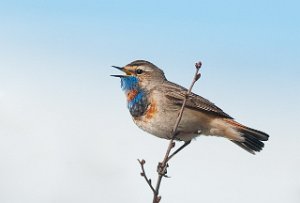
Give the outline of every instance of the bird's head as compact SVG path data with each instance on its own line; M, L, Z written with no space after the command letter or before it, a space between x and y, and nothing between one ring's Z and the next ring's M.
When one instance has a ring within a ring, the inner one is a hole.
M112 75L112 76L121 78L121 84L123 89L126 90L134 89L138 87L142 89L148 89L148 90L160 84L166 80L165 76L163 71L153 64L147 61L143 60L136 60L127 65L123 67L111 66L118 69L124 72L126 74L124 75Z

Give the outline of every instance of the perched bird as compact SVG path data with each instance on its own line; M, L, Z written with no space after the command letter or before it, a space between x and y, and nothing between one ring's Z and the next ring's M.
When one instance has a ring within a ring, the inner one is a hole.
M150 62L143 60L136 60L123 67L112 66L122 71L126 74L124 75L111 75L121 78L121 86L126 96L128 109L136 125L145 131L158 137L167 139L171 139L174 126L180 109L188 89L167 80L162 70ZM231 117L213 103L197 94L191 93L187 99L183 115L177 130L176 140L184 141L186 145L190 143L192 139L200 135L207 135L224 137L228 139L249 152L253 154L262 150L265 144L261 141L267 141L269 136L265 133L245 126L237 122Z

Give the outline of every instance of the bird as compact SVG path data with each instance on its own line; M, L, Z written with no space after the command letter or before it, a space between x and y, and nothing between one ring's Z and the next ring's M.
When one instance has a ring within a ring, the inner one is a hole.
M121 79L121 87L125 94L127 102L127 106L133 120L136 125L143 130L155 136L169 140L172 139L173 128L175 124L184 99L188 90L178 84L168 81L163 71L151 62L144 60L136 60L122 67L116 66L111 66L125 73L121 75L110 75ZM269 136L267 133L251 128L239 123L212 102L192 92L187 98L182 117L178 126L175 141L184 141L182 148L189 144L192 140L201 135L222 137L226 138L245 150L253 154L262 150L264 146L264 141L268 140Z

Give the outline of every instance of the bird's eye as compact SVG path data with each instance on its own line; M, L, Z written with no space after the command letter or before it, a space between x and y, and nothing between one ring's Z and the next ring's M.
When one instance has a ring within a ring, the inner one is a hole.
M136 74L140 74L144 72L142 71L144 70L138 69L136 70Z

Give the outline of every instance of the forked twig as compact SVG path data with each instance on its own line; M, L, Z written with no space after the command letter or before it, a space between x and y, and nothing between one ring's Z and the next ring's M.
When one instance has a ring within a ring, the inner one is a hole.
M165 155L163 161L158 163L157 171L158 173L158 177L157 182L155 188L153 186L150 179L146 176L145 170L144 168L145 160L139 161L141 160L138 160L141 166L142 171L141 176L143 176L151 189L153 193L153 203L159 203L161 199L161 196L159 196L159 191L161 183L163 177L168 177L166 176L167 172L168 162L175 154L170 155L172 148L174 148L175 144L174 139L176 139L176 136L178 133L177 129L180 122L181 121L185 106L188 98L191 93L192 89L194 85L202 75L199 72L200 69L203 63L199 62L195 64L196 70L193 80L186 94L185 95L182 106L180 110L175 124L173 130L171 138ZM181 149L188 145L189 143L190 142L186 142L181 148Z

